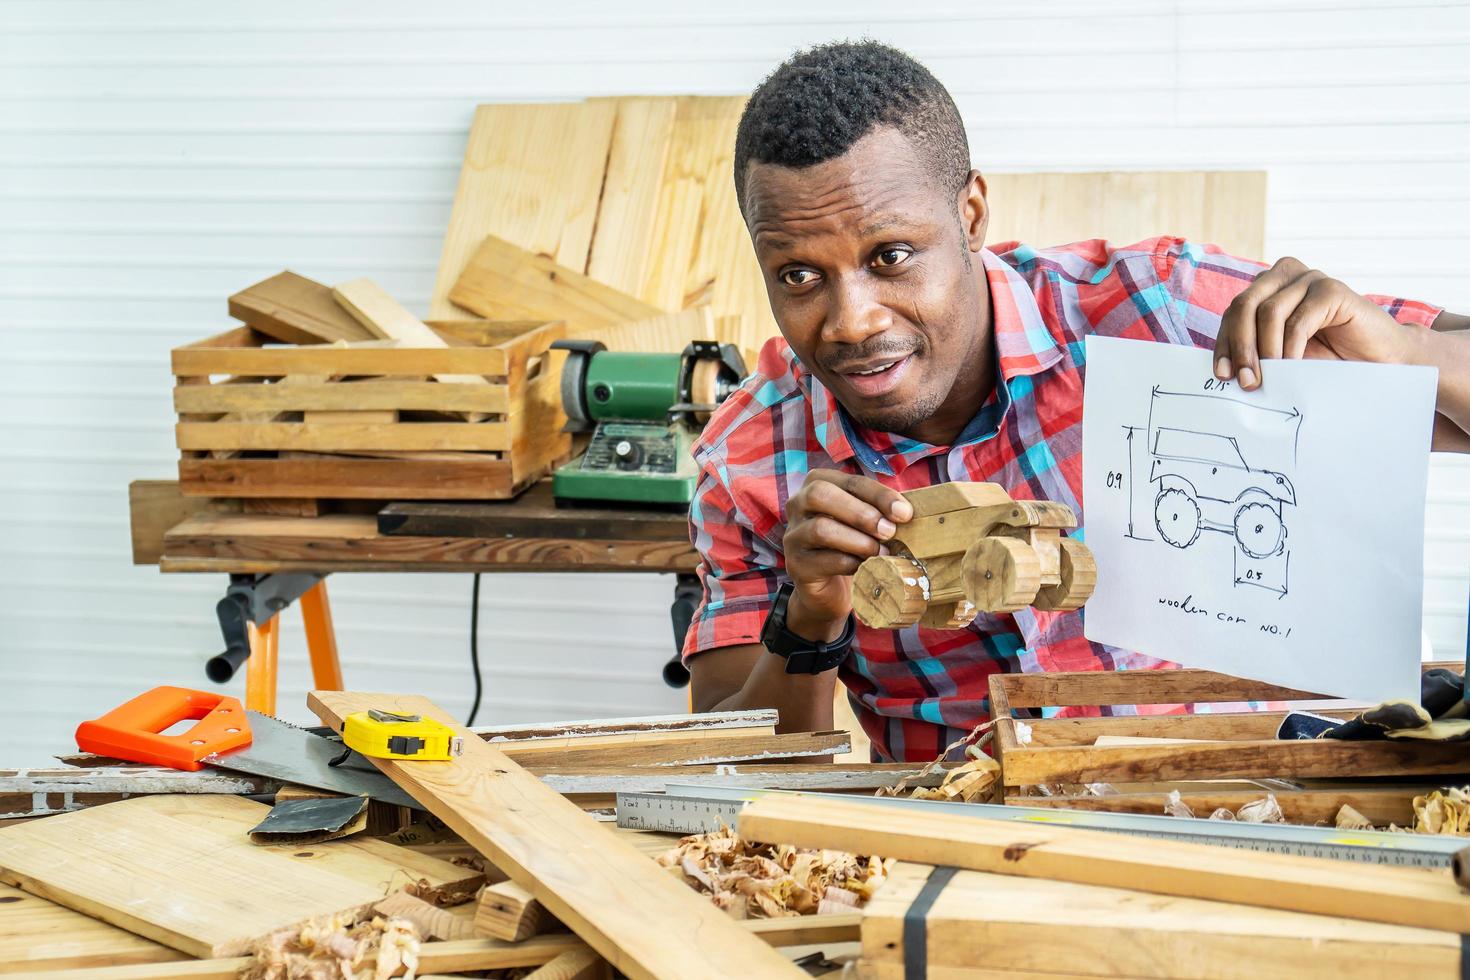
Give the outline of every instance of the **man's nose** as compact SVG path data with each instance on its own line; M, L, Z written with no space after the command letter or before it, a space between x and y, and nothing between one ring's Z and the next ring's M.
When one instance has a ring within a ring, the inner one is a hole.
M822 327L822 340L829 343L855 345L892 327L891 312L880 303L873 284L866 281L863 275L846 275L841 277L829 293L833 299Z

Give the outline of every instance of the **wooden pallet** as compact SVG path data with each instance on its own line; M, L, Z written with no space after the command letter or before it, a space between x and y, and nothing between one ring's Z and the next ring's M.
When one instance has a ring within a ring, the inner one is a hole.
M1170 788L1180 788L1183 801L1203 817L1221 805L1232 809L1273 792L1290 822L1331 822L1341 804L1348 803L1379 824L1412 822L1411 797L1424 792L1423 781L1462 782L1470 777L1470 753L1462 746L1406 741L1277 740L1274 736L1285 710L1111 717L1020 718L1017 711L1050 707L1131 705L1236 704L1246 702L1314 701L1314 713L1351 718L1360 708L1319 695L1202 669L993 675L990 682L992 715L996 720L994 741L1007 802L1129 812L1161 812ZM1087 783L1110 783L1117 793L1099 796L1080 790ZM1377 784L1358 781L1375 776ZM1383 784L1384 777L1402 785ZM1464 665L1434 664L1455 669Z
M559 396L560 357L548 348L565 334L563 324L442 321L429 324L447 347L282 345L248 325L173 350L180 485L184 495L233 498L450 499L501 499L514 496L571 453ZM334 378L322 383L280 383L283 378ZM485 379L489 383L446 383L446 376Z

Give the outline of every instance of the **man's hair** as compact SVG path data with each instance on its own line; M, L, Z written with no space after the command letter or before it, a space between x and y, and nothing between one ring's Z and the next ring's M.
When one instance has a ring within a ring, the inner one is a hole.
M959 191L971 168L967 139L961 117L949 93L928 69L904 52L873 40L825 44L797 52L762 81L747 103L738 126L734 157L734 177L738 202L745 212L745 179L752 161L801 169L841 156L857 141L879 126L894 126L908 138L926 160L930 174L942 189Z

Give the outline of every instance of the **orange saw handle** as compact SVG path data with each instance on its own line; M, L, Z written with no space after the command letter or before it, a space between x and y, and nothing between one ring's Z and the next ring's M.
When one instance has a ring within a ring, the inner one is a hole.
M237 699L214 693L169 686L161 686L145 692L96 719L82 722L75 733L78 749L119 759L191 771L202 769L201 759L208 755L249 745L253 737L243 707ZM196 719L196 724L183 733L169 735L161 734L177 722Z

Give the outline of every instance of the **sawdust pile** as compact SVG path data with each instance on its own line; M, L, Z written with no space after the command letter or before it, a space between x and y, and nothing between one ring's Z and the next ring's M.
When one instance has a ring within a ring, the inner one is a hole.
M714 901L715 905L737 919L786 917L847 911L861 907L884 881L894 862L874 857L863 858L843 851L802 849L787 845L764 845L745 842L732 830L723 827L720 831L684 837L677 846L655 858L659 864Z
M274 933L256 942L251 948L252 962L241 974L243 980L383 980L400 975L406 980L412 980L417 966L420 942L413 924L403 919L380 917L368 911L320 917Z
M1470 836L1470 787L1454 787L1443 790L1436 790L1425 796L1415 796L1412 802L1415 819L1413 827L1388 826L1390 831L1441 835Z
M1274 794L1268 794L1264 798L1246 803L1234 811L1224 807L1216 808L1206 819L1218 821L1235 821L1249 823L1286 823L1285 817ZM1183 802L1179 790L1173 790L1169 795L1164 808L1165 815L1176 817L1193 818L1197 816L1189 805Z

